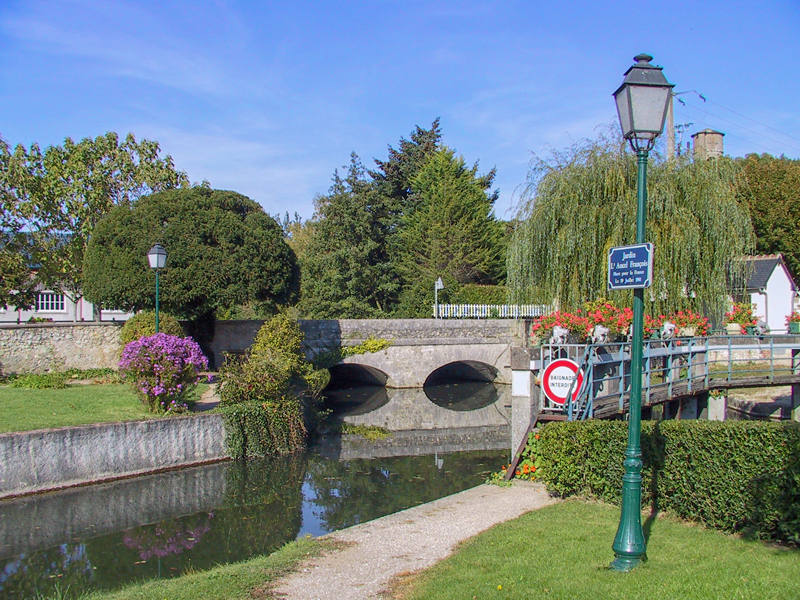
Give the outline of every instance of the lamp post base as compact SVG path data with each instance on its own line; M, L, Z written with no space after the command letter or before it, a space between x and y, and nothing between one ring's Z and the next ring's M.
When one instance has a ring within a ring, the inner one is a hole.
M647 558L646 554L644 555L635 557L623 556L617 556L612 562L609 567L610 570L618 572L627 572L631 571L641 564L646 562Z

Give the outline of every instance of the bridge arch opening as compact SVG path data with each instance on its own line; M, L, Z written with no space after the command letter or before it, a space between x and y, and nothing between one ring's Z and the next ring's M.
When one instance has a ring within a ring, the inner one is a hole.
M436 405L449 410L458 411L468 411L477 410L493 404L500 398L500 391L495 383L499 372L494 366L477 361L456 361L438 368L427 377L423 389L428 399Z
M355 364L338 364L329 368L330 380L323 393L325 397L325 406L333 411L335 416L343 416L364 414L374 411L388 403L389 399L385 385L388 380L388 375L382 371L373 367Z

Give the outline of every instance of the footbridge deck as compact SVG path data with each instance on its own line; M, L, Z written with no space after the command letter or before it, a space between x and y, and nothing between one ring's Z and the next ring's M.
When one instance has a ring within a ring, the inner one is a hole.
M646 340L643 352L642 409L646 412L656 406L688 399L696 403L698 398L707 405L693 408L694 418L708 411L707 398L709 392L734 388L800 385L800 336L749 336L745 335L657 340ZM586 345L546 345L536 348L519 349L512 354L513 395L529 397L537 410L563 415L569 420L592 418L614 418L627 412L630 393L630 365L631 343L626 342L614 344ZM582 383L574 382L567 397L574 400L558 404L540 393L541 375L550 363L563 357L578 363L582 377Z

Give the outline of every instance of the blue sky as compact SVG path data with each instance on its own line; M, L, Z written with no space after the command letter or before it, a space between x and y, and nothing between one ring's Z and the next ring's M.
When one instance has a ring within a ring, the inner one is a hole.
M617 122L612 95L636 53L651 53L677 91L698 91L680 96L687 106L676 104L676 123L693 123L686 136L707 126L725 132L726 153L737 157L755 151L800 158L800 4L799 0L656 2L451 1L287 2L219 0L153 1L75 0L3 0L0 4L0 134L9 143L50 145L112 131L156 140L194 182L206 179L216 188L236 190L260 202L269 213L298 212L305 218L312 217L314 195L327 192L334 169L347 163L352 150L369 166L417 125L425 127L440 116L445 142L484 171L497 167L498 217L510 218L531 157L596 134L598 126Z

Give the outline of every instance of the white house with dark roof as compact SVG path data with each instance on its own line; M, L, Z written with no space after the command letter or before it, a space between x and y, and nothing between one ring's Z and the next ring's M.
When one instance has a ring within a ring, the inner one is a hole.
M744 285L734 286L733 297L734 302L748 302L755 305L754 313L765 321L771 333L779 333L786 332L785 318L795 310L797 305L797 287L787 267L781 254L743 257L739 259L747 265L747 276Z

